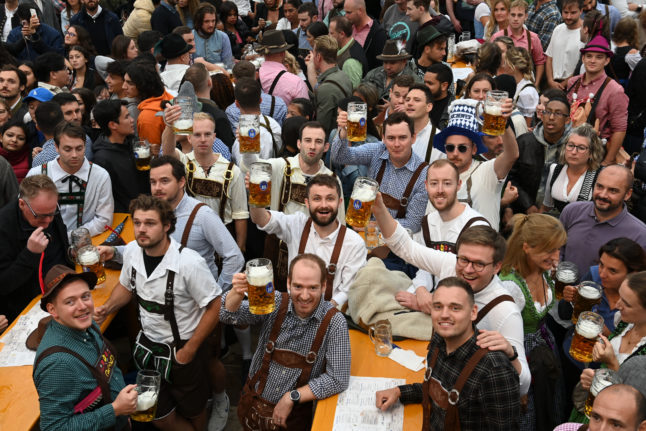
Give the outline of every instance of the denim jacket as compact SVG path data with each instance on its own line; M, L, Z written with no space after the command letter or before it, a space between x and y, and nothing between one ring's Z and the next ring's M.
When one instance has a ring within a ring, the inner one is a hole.
M223 32L217 29L208 39L204 39L195 29L193 32L195 37L196 57L203 57L208 63L224 63L228 69L233 66L233 57L230 42L228 36Z

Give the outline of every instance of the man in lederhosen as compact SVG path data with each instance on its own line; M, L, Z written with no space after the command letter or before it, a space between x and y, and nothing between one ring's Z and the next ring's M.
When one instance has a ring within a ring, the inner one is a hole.
M95 321L100 322L135 298L142 328L134 347L133 357L138 369L156 369L162 374L162 381L154 423L157 428L164 430L191 429L203 429L206 425L206 407L210 392L208 374L208 352L206 338L213 332L218 320L220 302L217 298L221 291L203 258L197 252L182 246L169 236L175 229L176 219L173 209L167 201L146 195L141 195L130 203L130 209L136 241L127 244L123 256L123 266L120 278L105 306L95 308Z
M289 431L310 430L312 421L312 401L327 398L347 389L349 382L351 353L347 323L340 313L323 297L326 281L325 263L316 255L302 254L294 259L290 266L288 281L289 294L274 291L274 311L265 315L250 314L248 301L244 299L248 287L246 274L235 274L233 284L233 289L224 295L220 315L221 321L232 324L261 324L261 332L247 382L238 405L238 416L245 431L285 428Z
M386 411L399 399L403 404L423 403L423 431L460 430L464 431L485 429L508 430L519 430L520 401L518 376L504 353L481 348L477 344L477 333L474 323L478 311L471 286L466 282L456 277L450 277L440 281L433 297L432 319L434 332L429 347L424 382L400 386L376 392L376 407Z

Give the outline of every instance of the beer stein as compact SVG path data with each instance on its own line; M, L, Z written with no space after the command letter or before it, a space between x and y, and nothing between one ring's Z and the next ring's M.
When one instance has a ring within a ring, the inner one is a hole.
M467 41L471 39L471 33L468 31L464 31L460 34L459 38L459 42L462 42Z
M565 285L571 285L575 283L578 277L578 267L574 263L566 261L558 263L554 277L555 281L555 296L557 300L563 299L563 293Z
M264 208L271 205L271 185L272 167L270 163L262 162L256 162L251 164L249 178L249 205L256 207Z
M179 96L173 99L173 105L181 106L181 113L180 118L173 123L173 130L175 135L191 135L193 132L193 121L194 99L191 97L183 96Z
M492 90L487 92L484 102L479 102L476 109L476 119L482 126L482 133L492 136L499 136L504 134L506 126L506 120L502 113L502 104L508 97L508 93L505 91ZM484 105L483 112L481 112L481 106ZM483 120L479 120L482 115Z
M594 401L599 392L609 386L616 384L621 384L622 380L618 373L613 370L605 368L595 370L594 377L585 403L584 412L589 419Z
M456 47L455 36L456 35L452 34L448 37L447 46L447 62L450 63L454 63L455 61Z
M580 315L575 327L575 331L569 351L571 357L580 362L587 363L592 361L592 352L598 336L602 332L604 324L603 317L596 313L588 311L584 311Z
M375 347L375 353L381 357L387 357L391 352L393 347L392 344L392 327L390 322L386 319L375 322L376 323L369 327L369 336Z
M79 249L83 247L88 245L92 245L91 235L87 228L76 228L71 233L71 244L68 249L68 256L71 261L77 263L77 254Z
M365 238L365 245L368 250L372 250L380 245L379 242L380 232L376 221L371 220L365 228L364 230Z
M160 389L161 380L161 376L158 371L150 370L139 370L136 377L137 404L135 413L131 414L132 419L139 422L152 422L156 413L158 397Z
M79 249L77 255L78 264L82 267L82 272L93 272L97 277L97 285L105 282L106 278L104 266L100 259L100 254L98 248L93 245L88 245Z
M248 285L248 299L250 312L257 315L268 314L274 311L275 306L274 295L273 271L270 259L260 258L251 260L246 265L246 273Z
M371 208L374 203L379 187L378 182L366 177L358 177L355 182L346 214L346 223L354 227L366 227L371 217Z
M136 169L141 171L145 171L150 170L150 163L152 154L149 141L137 141L134 145L134 153Z
M585 281L577 286L577 294L573 306L572 323L576 324L579 316L583 311L591 311L594 306L600 304L602 295L602 287L597 283L590 281Z
M260 124L258 115L240 114L238 133L240 153L253 153L257 154L260 153Z
M350 142L362 142L367 140L367 104L360 102L349 102L347 109L347 137Z

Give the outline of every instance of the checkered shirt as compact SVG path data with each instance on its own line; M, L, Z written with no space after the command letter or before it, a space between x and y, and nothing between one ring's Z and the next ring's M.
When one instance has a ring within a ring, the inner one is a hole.
M32 163L32 167L40 166L48 162L55 160L59 155L56 149L54 140L53 138L48 140L44 143L42 147L42 151L34 157ZM93 158L92 146L92 142L90 138L86 135L85 152L85 157L91 162Z
M562 17L559 11L556 0L552 0L536 8L535 5L530 6L528 17L525 24L529 30L537 34L540 40L544 51L547 49L553 32L555 27L562 22Z
M272 96L262 91L260 109L262 115L271 116L276 120L281 127L287 115L287 107L283 99L277 96L274 96L275 103L273 117L271 114L271 106ZM232 129L235 131L238 126L240 114L240 109L233 103L226 108L225 112L231 124Z

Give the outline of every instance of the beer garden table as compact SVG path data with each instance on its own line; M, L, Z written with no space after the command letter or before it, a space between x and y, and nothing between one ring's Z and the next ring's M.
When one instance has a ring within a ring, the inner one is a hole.
M0 431L23 431L35 428L39 418L39 408L38 395L32 379L33 366L22 366L18 367L0 367ZM106 269L106 281L94 289L92 293L95 306L101 305L106 302L119 279L120 271ZM127 242L134 240L134 232L132 222L129 217L120 236ZM93 244L97 245L103 242L111 232L107 231L93 238ZM113 228L124 220L127 214L115 213L113 219ZM40 294L23 311L21 315L25 314L34 306L38 306L40 299ZM115 315L109 315L101 326L102 332L106 330ZM15 324L16 319L3 335L7 334ZM0 342L0 350L5 346Z
M378 357L375 353L374 345L366 334L355 330L350 330L351 356L351 376L401 378L406 379L406 383L422 383L424 375L424 369L418 372L413 371L388 358ZM332 431L334 420L338 395L317 402L312 431ZM404 431L419 431L422 427L422 409L421 404L404 406ZM428 341L405 340L396 342L397 345L404 349L412 350L418 355L426 357Z

